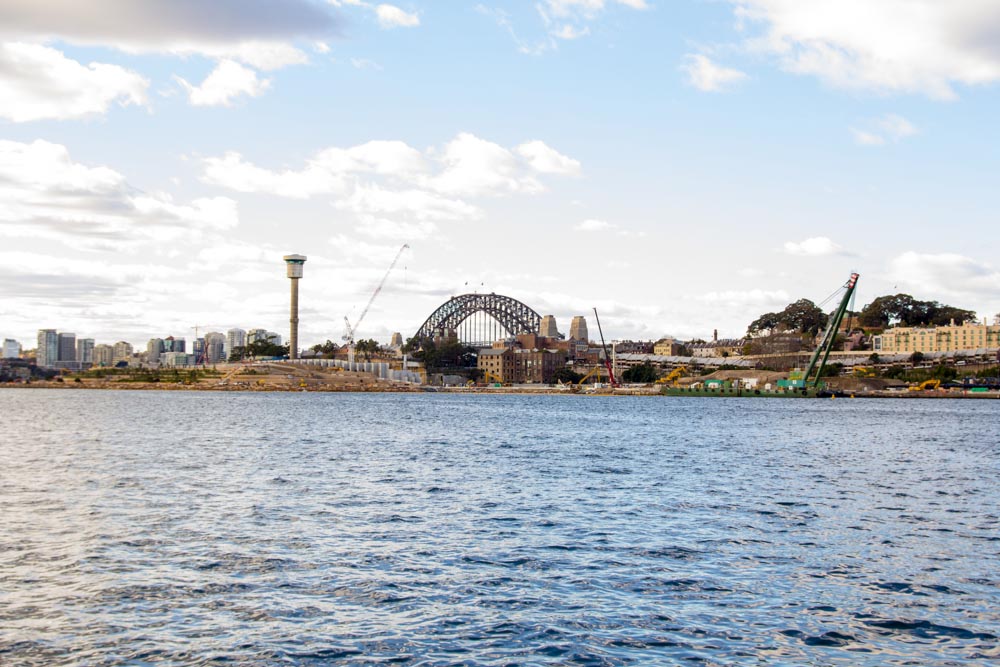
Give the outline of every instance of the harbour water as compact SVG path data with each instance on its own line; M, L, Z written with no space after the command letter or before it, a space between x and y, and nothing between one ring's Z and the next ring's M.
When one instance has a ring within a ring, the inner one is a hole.
M561 396L495 396L92 391L0 389L0 665L311 665L344 664L465 665L981 665L1000 659L1000 404L987 401L764 400Z

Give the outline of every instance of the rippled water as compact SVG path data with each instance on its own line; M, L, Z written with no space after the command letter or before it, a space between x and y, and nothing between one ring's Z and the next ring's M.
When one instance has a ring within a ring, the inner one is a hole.
M1000 660L1000 402L724 399L61 391L0 389L0 665L234 664L585 665L671 664L970 665Z

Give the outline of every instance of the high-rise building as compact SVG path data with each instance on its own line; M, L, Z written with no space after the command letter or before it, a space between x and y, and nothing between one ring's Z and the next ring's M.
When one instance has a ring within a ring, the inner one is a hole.
M192 344L192 352L196 364L200 364L207 363L205 357L205 339L202 337L197 337Z
M93 364L93 352L95 344L94 339L86 338L77 339L76 350L76 361L82 364Z
M160 361L160 356L165 350L164 340L159 338L150 338L147 344L146 351L146 363L153 364L158 364Z
M581 316L575 316L571 323L569 336L570 340L589 341L589 338L587 324L585 317Z
M96 367L109 367L114 365L114 349L113 345L101 344L95 346L93 350L93 365Z
M113 347L113 363L116 364L122 361L128 362L133 354L133 347L130 343L123 341L117 341Z
M62 362L76 362L76 335L73 333L58 333L58 360Z
M186 338L176 338L172 336L168 336L164 341L164 345L163 352L186 352Z
M560 336L558 331L555 317L552 315L546 315L542 317L539 330L539 335L543 337L552 338L559 338Z
M246 346L246 331L239 328L234 328L227 331L226 337L225 356L226 361L232 354L235 348L241 348Z
M36 358L36 364L41 367L54 367L59 358L59 337L57 331L53 329L43 329L38 331Z
M22 349L20 344L17 340L11 339L5 339L3 345L3 358L14 359L19 358Z
M226 357L225 351L227 336L219 332L210 332L205 334L205 363L212 364L225 361Z

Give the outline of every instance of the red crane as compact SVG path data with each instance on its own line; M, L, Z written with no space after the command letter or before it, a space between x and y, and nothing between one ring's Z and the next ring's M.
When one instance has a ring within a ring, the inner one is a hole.
M595 317L598 327L604 354L604 364L607 370L609 377L609 381L612 387L616 388L620 386L614 375L613 368L608 352L596 307L594 309Z

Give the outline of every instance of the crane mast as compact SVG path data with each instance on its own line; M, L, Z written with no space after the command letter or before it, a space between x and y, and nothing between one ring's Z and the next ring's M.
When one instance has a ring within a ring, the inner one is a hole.
M399 250L379 283L375 289L357 320L352 326L347 316L344 317L345 327L345 333L342 339L347 342L348 348L349 362L354 363L354 353L355 333L369 311L373 303L380 293L390 274L405 250L410 248L408 244L403 244Z
M804 388L810 384L810 377L817 365L817 361L822 357L815 378L812 382L812 386L818 386L824 369L840 326L854 292L859 277L859 273L852 273L845 286L845 292L837 309L829 321L823 337L813 354L806 370L802 378Z

